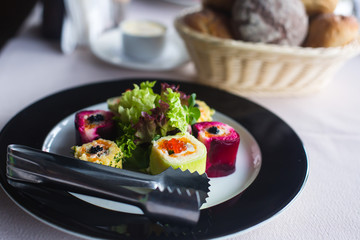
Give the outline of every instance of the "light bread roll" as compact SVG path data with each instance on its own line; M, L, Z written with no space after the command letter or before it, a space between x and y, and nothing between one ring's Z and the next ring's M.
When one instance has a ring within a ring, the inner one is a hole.
M317 16L310 21L309 32L306 40L304 46L307 47L311 47L315 48L320 47L336 47L343 46L349 43L358 37L359 24L356 18L352 16L346 16L336 15L333 13L329 13L327 14L321 14Z
M308 16L312 16L317 14L326 13L332 13L335 9L338 2L338 0L302 0L306 10L306 14L307 12Z
M212 36L222 38L229 39L233 38L230 29L230 21L228 17L224 14L213 10L208 8L206 8L200 11L190 14L185 17L184 22L190 27L202 33Z

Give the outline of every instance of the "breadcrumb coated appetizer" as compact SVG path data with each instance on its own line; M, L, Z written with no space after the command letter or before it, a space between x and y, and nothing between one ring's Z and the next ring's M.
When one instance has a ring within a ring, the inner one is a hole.
M215 111L215 110L209 107L206 103L206 102L200 100L196 100L196 104L195 106L199 108L200 112L200 118L196 121L199 122L212 121L212 116L214 115Z
M101 139L101 138L85 144L78 146L73 146L72 148L74 151L74 157L81 160L87 161L104 165L118 168L122 168L122 162L123 154L120 149L115 142L109 140Z

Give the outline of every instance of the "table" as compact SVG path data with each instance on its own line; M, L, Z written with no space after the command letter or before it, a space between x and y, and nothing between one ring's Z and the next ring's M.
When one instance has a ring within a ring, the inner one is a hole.
M291 205L274 218L251 231L246 232L231 239L262 239L360 239L360 193L359 189L360 179L360 160L358 156L360 143L360 82L358 78L360 71L360 55L347 62L338 72L328 87L320 92L308 96L272 98L249 97L249 99L265 107L276 114L291 126L298 134L303 142L308 154L310 169L309 177L304 189ZM185 81L194 81L196 73L192 63L171 71L163 72L148 72L131 70L110 65L99 60L85 47L79 48L71 55L62 55L58 42L50 42L40 37L39 30L41 9L37 6L18 35L9 41L0 53L0 80L1 84L0 105L0 129L18 112L35 101L59 91L73 87L95 82L130 77L174 78ZM31 217L10 200L4 192L0 189L0 239L81 239L53 228ZM129 8L129 16L146 16L153 19L159 18L171 26L173 17L185 6L154 0L150 1L140 0L133 0Z

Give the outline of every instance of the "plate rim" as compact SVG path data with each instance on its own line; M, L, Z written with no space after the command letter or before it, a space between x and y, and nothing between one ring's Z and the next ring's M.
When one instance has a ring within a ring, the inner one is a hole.
M7 133L12 124L18 121L22 114L29 112L34 111L34 107L41 105L47 105L51 103L47 102L68 94L72 94L82 89L89 89L114 85L118 85L126 88L125 85L131 85L145 80L180 84L180 90L184 85L190 87L205 88L205 90L218 92L225 96L230 96L249 104L262 112L269 114L282 124L280 125L290 131L292 136L295 137L296 142L300 145L298 150L304 158L302 160L305 170L300 173L301 177L300 182L296 187L296 191L291 193L291 194L277 210L268 216L265 216L255 224L246 227L242 229L236 229L225 234L212 234L210 237L215 238L232 236L252 229L257 226L269 221L275 216L279 215L285 209L297 198L304 188L307 181L309 170L309 164L305 148L295 131L280 118L268 110L257 104L251 101L224 91L222 90L196 83L191 83L180 80L155 78L157 79L146 78L128 78L124 79L119 79L111 81L88 84L64 90L48 96L37 101L22 110L9 121L0 132L0 153L5 154L4 149L3 142L7 143L11 140L5 139L3 135ZM40 216L31 208L24 203L26 197L14 194L15 189L11 189L12 187L6 182L4 174L5 169L1 169L1 176L0 180L1 186L8 196L18 205L27 212L49 225L57 228L71 234L86 237L99 237L98 232L89 235L66 228L61 223L43 215ZM246 194L240 194L240 196L234 197L235 200L231 199L224 204L232 204L231 201L238 202L242 197ZM99 96L92 99L93 103L99 103L104 97ZM249 131L262 148L261 144L256 137L244 124L240 123ZM256 181L262 173L262 169L261 169L257 178ZM3 168L4 164L4 160L0 160ZM253 191L248 189L244 192L246 193ZM201 235L200 238L202 237L209 238L205 233L205 236ZM43 142L45 136L42 136L41 143ZM254 181L250 187L250 188L254 185ZM92 105L91 102L87 105ZM83 107L79 106L78 109ZM57 119L59 122L61 119ZM34 143L35 145L40 143ZM217 208L216 206L211 208ZM63 115L67 116L68 114Z

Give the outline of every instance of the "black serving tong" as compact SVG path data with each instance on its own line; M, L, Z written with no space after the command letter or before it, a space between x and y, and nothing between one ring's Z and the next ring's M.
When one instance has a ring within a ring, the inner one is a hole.
M142 209L145 215L151 219L159 222L163 224L170 224L192 226L196 225L199 218L201 205L206 202L207 195L209 190L209 180L205 174L201 175L187 171L175 170L170 168L158 175L150 175L111 167L45 152L32 148L26 146L13 144L8 146L7 165L7 172L8 182L15 187L17 181L50 187L67 191L80 193L93 196L122 202L134 205ZM148 189L148 191L134 191L126 187L137 187L143 189Z

